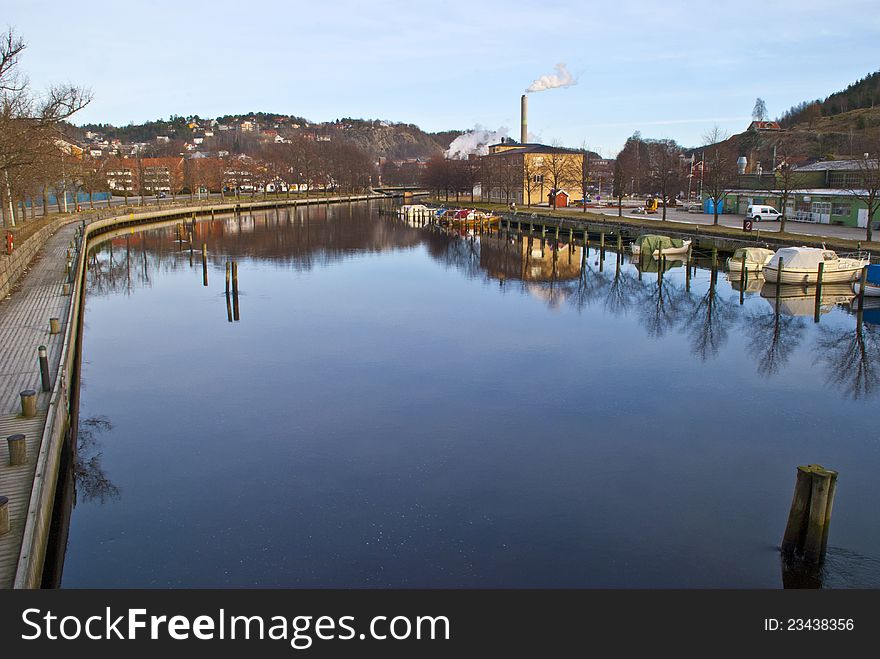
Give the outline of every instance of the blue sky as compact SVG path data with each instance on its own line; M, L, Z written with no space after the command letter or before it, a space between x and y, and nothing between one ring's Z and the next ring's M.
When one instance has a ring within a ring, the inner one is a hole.
M88 1L76 2L3 0L2 20L28 41L23 67L36 87L67 81L91 87L95 98L76 120L125 124L177 114L209 117L252 110L301 115L316 122L348 116L412 122L427 130L506 127L519 138L519 97L531 82L563 62L579 81L575 86L530 94L529 130L543 142L588 147L612 157L631 133L675 139L688 147L700 144L704 133L715 124L732 133L747 126L756 96L764 98L772 118L799 101L824 96L880 67L880 14L871 0L822 0L662 2L465 1L427 2L408 1L246 2Z

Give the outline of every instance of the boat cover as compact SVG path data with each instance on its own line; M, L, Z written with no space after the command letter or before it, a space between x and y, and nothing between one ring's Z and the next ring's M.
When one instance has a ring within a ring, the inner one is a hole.
M650 234L643 234L636 239L635 243L643 254L651 254L658 249L679 248L684 246L683 239L673 238L667 236Z
M772 256L773 254L772 250L768 250L763 248L749 247L739 248L733 253L732 260L736 262L741 262L742 257L745 256L747 262L759 263L762 264L766 261L768 256Z
M876 264L867 266L867 281L868 283L880 286L880 264Z
M817 270L819 262L826 261L832 261L837 259L836 253L830 250L820 248L802 247L789 247L778 249L767 265L774 269L778 267L779 257L784 259L784 268L793 268L807 270Z

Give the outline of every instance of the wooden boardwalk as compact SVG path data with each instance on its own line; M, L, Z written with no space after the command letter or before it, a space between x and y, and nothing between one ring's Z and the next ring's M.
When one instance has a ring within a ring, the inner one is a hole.
M37 349L41 345L47 346L52 382L57 374L71 297L62 295L62 287L66 279L66 252L77 225L72 223L61 227L46 243L31 264L29 271L20 279L12 293L0 303L0 495L9 497L10 532L0 536L0 588L12 588L18 562L27 511L32 489L40 439L46 422L50 393L42 392ZM28 464L10 467L6 437L22 432L27 438ZM37 417L29 419L21 417L19 391L32 388L38 392ZM49 333L49 317L61 319L61 332L55 335Z

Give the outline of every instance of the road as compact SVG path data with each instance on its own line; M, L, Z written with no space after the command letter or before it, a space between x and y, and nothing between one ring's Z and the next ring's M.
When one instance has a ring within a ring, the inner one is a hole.
M789 220L786 223L786 233L801 234L810 236L833 237L859 241L865 241L865 229L825 224L806 223ZM691 213L676 209L667 209L667 220L679 222L703 225L711 225L714 219L714 215L702 213ZM721 214L719 218L719 223L728 227L742 228L744 216L739 214ZM778 232L781 224L777 221L764 221L753 224L755 230L765 233ZM661 212L654 214L634 214L631 209L624 207L622 212L625 217L641 219L655 219L661 222ZM618 213L617 208L589 208L588 211L616 217Z

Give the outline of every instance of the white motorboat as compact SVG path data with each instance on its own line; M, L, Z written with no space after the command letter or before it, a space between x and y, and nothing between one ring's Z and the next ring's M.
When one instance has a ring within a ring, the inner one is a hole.
M833 250L801 246L803 247L788 247L779 249L762 269L766 281L772 283L795 284L816 284L819 264L823 262L823 283L847 283L856 280L859 276L862 268L870 262L860 254L852 256L839 257ZM781 278L779 272L779 263L782 259Z
M733 255L727 259L728 272L733 273L741 274L743 263L743 257L745 257L745 270L750 273L756 272L760 273L763 268L770 260L775 255L773 251L765 248L749 247L744 247L736 250Z

